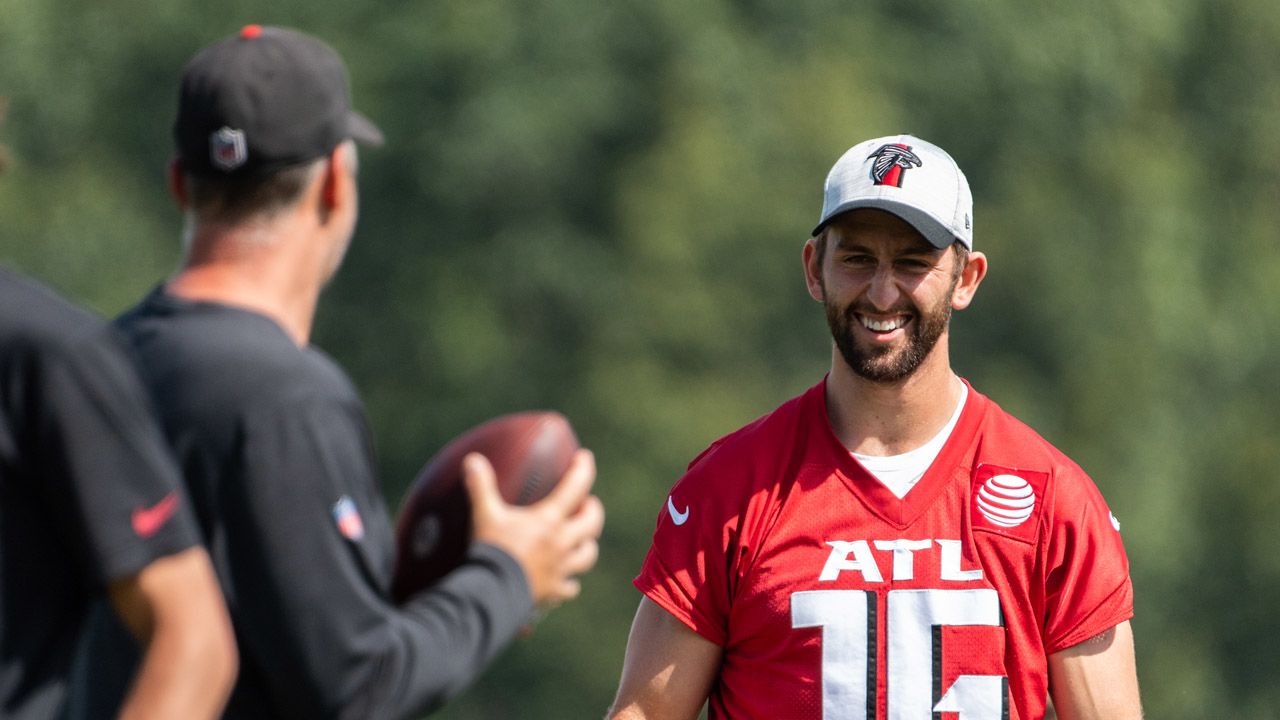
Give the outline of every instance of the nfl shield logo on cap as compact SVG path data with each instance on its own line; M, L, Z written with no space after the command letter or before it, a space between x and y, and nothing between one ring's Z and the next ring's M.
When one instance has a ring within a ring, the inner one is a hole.
M225 172L229 172L243 165L248 160L244 131L224 126L210 136L210 158L212 165Z

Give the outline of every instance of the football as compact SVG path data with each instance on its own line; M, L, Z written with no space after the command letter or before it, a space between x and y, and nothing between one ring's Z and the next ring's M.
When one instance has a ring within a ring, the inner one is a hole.
M566 472L580 444L570 424L562 414L552 411L529 411L500 416L464 432L446 444L426 465L406 492L396 522L396 564L391 591L397 603L437 581L460 564L466 552L472 534L471 505L463 481L462 460L470 451L484 454L494 467L499 491L506 502L525 506L546 496Z

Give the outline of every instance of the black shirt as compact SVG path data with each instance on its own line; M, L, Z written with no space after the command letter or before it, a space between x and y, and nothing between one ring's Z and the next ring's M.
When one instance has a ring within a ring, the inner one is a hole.
M72 655L91 599L110 581L135 574L156 558L192 547L199 538L179 489L178 473L150 411L149 401L116 334L102 320L70 304L42 286L0 268L0 718L51 718L64 707Z
M281 327L265 316L220 304L182 300L158 290L118 321L139 357L142 376L155 400L166 435L175 449L230 609L241 654L240 676L226 715L233 718L399 718L420 716L466 686L518 632L533 610L528 587L516 561L492 546L473 546L465 566L399 608L388 598L395 551L391 522L376 479L373 449L361 402L348 378L329 357L314 349L296 345Z

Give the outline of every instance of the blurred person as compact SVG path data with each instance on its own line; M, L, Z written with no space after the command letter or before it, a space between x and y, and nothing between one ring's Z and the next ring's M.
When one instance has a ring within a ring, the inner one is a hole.
M93 598L103 594L146 651L139 671L129 677L129 695L109 711L124 718L211 718L220 715L236 673L236 654L228 615L177 476L178 472L118 335L101 319L69 303L45 286L0 267L0 718L18 720L61 717L65 709L73 657ZM0 174L8 153L0 144ZM0 121L6 105L0 97Z
M340 264L357 224L357 143L380 145L383 135L368 119L352 110L345 65L326 43L296 30L252 25L200 51L184 68L174 132L177 146L169 175L170 191L185 214L184 261L176 274L120 319L179 461L226 597L243 659L226 718L404 718L420 716L462 690L526 627L535 611L556 605L580 592L577 577L595 564L604 508L589 491L596 475L591 453L580 451L555 493L529 508L506 505L498 494L492 468L482 456L467 456L464 472L473 507L474 541L461 568L398 606L389 598L395 547L389 517L375 473L373 448L361 400L337 363L308 343L319 294ZM102 672L91 675L85 717L120 690L118 682ZM95 628L94 645L118 648L119 628Z
M18 720L62 717L66 704L73 657L93 597L105 593L113 609L145 647L145 657L122 704L109 709L124 718L212 718L220 715L236 673L236 653L226 609L179 483L177 469L151 413L149 403L116 333L102 320L64 300L47 287L0 267L0 718Z
M954 373L949 362L949 315L969 306L988 269L986 256L973 250L972 200L967 180L950 155L912 135L863 141L840 158L828 175L819 223L802 251L808 293L823 305L834 341L830 370L822 382L753 423L717 441L695 459L667 498L636 585L643 594L630 634L612 719L693 719L707 700L711 718L1022 720L1044 718L1049 695L1061 719L1123 720L1141 717L1131 627L1132 587L1117 522L1089 477L1073 462Z

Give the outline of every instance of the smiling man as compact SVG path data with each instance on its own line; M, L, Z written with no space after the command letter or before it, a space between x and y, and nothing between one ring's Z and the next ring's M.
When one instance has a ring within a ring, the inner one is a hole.
M973 250L972 198L965 177L947 152L913 136L866 140L843 155L829 173L820 221L802 251L809 295L823 304L834 341L830 371L822 382L755 422L719 440L696 458L668 496L636 585L644 595L635 619L612 717L618 720L694 718L708 701L710 718L1022 720L1043 718L1050 696L1061 719L1123 720L1141 717L1131 633L1132 587L1117 524L1090 478L1071 460L962 380L951 368L948 349L950 313L968 307L987 271L986 256Z

